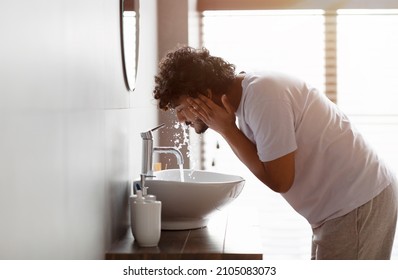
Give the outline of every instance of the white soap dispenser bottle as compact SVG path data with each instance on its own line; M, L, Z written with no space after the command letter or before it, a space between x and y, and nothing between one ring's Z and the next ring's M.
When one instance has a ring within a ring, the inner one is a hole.
M147 200L142 196L142 191L138 190L137 192L137 196L131 204L131 227L133 235L139 246L144 247L150 247L157 246L160 239L161 231L161 201Z

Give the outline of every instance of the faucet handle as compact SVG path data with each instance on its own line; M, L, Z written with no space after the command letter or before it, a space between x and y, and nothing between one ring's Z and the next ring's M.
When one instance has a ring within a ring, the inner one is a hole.
M144 181L146 177L147 178L152 178L157 177L155 175L147 174L140 174L141 181Z
M141 137L146 140L151 140L152 138L152 132L157 130L163 127L164 126L165 126L164 122L163 124L161 124L152 129L148 130L149 131L143 132L141 133Z
M161 124L150 130L152 132L165 126L165 123Z

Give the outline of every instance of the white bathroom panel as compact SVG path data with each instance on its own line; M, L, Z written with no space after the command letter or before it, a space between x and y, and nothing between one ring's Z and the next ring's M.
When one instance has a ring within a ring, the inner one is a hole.
M0 178L0 211L1 219L0 258L53 259L78 259L103 258L103 254L110 243L126 231L129 225L127 213L128 184L131 171L129 165L129 120L130 110L99 110L95 111L79 111L67 113L17 112L6 116L9 121L6 126L2 121L0 126L4 134L0 143L0 151L2 158L0 165L3 174Z
M64 207L61 211L66 225L68 234L66 237L65 257L74 259L95 257L100 258L105 246L100 240L104 240L107 221L105 216L106 210L106 179L105 166L107 158L107 154L105 142L106 128L106 112L99 110L94 110L90 111L78 111L67 114L65 121L64 150L65 154L64 187L64 195L63 199Z
M124 85L120 46L119 1L98 1L94 0L84 1L75 0L71 1L56 0L52 1L1 1L0 6L0 21L2 28L2 43L0 49L1 66L0 67L1 81L11 94L0 97L0 107L8 107L72 109L91 108L95 109L108 108L129 108L129 95Z
M106 240L113 241L121 238L129 228L130 223L129 216L128 201L130 193L129 191L130 179L132 171L129 162L129 152L131 145L131 128L129 115L135 113L128 109L124 110L105 110L105 167L104 171L105 179L105 206L103 215L107 218L107 226L105 230L107 236ZM111 245L108 241L107 248Z
M63 253L61 244L65 244L66 223L62 223L62 214L64 190L63 185L63 163L64 158L62 129L64 116L57 114L44 114L28 112L15 112L1 115L2 119L6 118L7 122L3 122L1 126L2 138L0 145L0 170L2 170L0 178L0 218L1 222L0 259L7 258L28 258L50 256L59 256Z
M50 259L99 257L99 250L92 251L93 243L98 247L105 246L102 241L104 237L104 217L97 212L104 210L104 170L105 162L104 143L104 112L100 111L67 113L28 111L20 111L8 114L8 125L1 128L7 132L6 139L1 146L6 157L1 159L2 169L6 171L7 177L1 181L1 203L2 237L0 241L0 258Z
M142 127L151 127L156 121L156 108L147 99L152 89L153 83L146 82L153 79L157 51L152 47L146 53L148 69L142 69L150 78L141 79L140 91L135 95L141 102L139 108L130 109L129 96L124 85L120 55L119 26L119 1L97 0L78 1L46 0L33 1L0 1L0 25L6 27L0 48L0 259L103 259L108 245L127 230L126 209L126 191L131 174L139 174L139 166L129 164L131 147L140 150L140 140L131 136L139 136ZM156 15L156 0L149 0L149 6L148 16ZM150 44L157 45L156 36L150 35ZM147 20L156 26L156 17ZM139 126L131 125L133 119Z

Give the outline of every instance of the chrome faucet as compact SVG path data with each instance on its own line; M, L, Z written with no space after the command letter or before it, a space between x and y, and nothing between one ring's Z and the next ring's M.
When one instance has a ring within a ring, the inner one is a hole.
M141 133L141 137L143 141L142 144L142 167L141 174L146 175L149 177L153 175L153 171L152 167L153 163L153 153L171 153L176 156L177 162L180 167L184 162L183 155L177 148L173 147L153 147L153 137L152 133L158 129L162 128L166 124L162 124L148 131Z

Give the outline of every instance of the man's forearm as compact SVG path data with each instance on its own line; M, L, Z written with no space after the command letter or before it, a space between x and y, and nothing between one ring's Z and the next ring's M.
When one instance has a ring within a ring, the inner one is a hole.
M274 191L277 192L286 192L289 190L293 183L295 175L295 169L294 152L288 154L272 161L266 162L262 162L259 158L255 144L250 141L243 133L243 132L236 127L221 134L230 146L233 151L236 155L249 169L258 179Z

